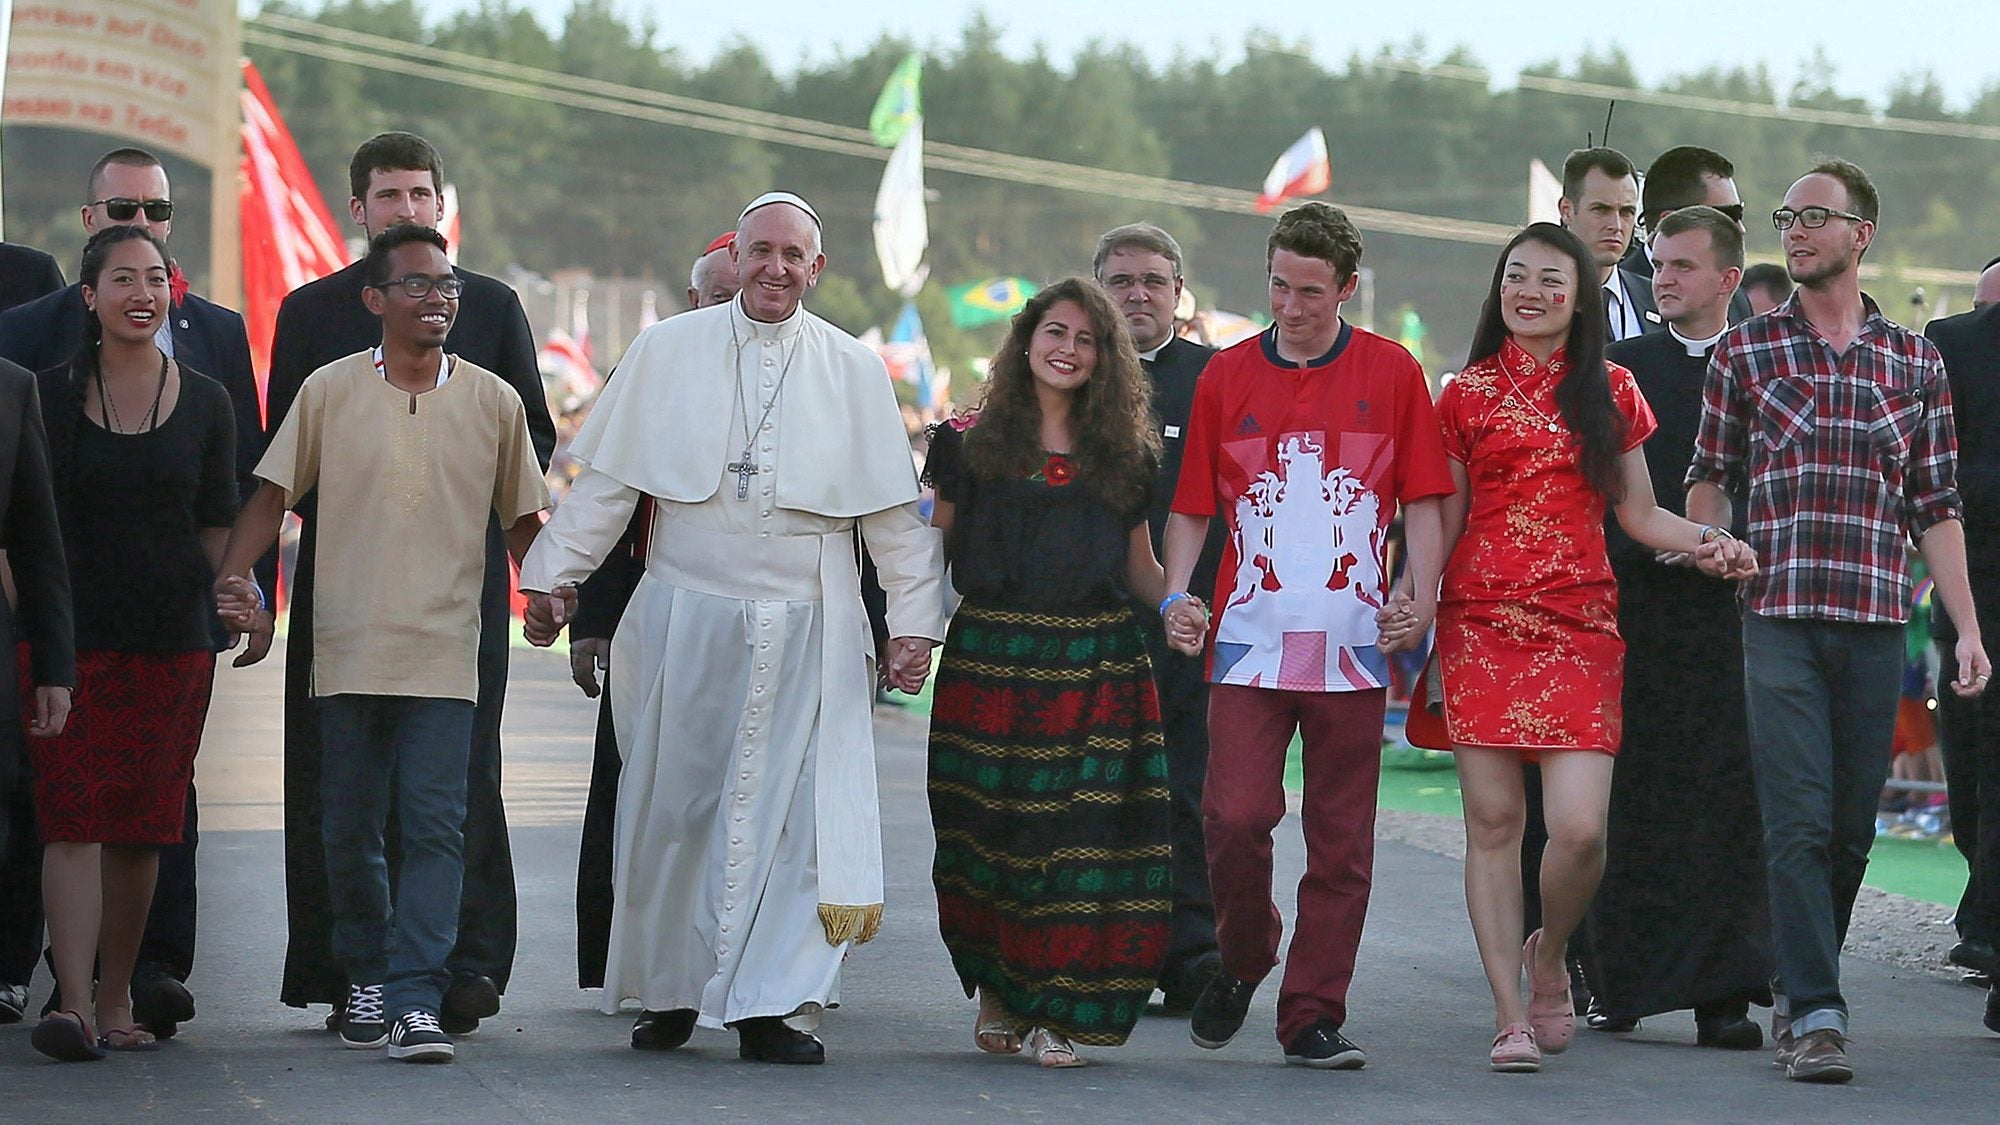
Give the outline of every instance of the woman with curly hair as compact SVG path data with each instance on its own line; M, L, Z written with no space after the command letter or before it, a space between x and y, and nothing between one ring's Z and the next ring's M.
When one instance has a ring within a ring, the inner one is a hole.
M934 427L925 475L938 491L935 513L963 602L950 627L937 677L929 749L929 796L937 843L934 871L942 934L967 995L979 997L975 1044L988 1053L1018 1053L1025 1042L1043 1067L1081 1066L1074 1044L1119 1045L1142 1014L1166 952L1171 909L1168 766L1144 632L1133 603L1159 603L1166 583L1144 522L1160 449L1141 369L1123 318L1096 282L1072 277L1041 291L1016 318L995 359L980 410ZM1169 624L1169 642L1182 651L1199 651L1200 633L1178 614Z
M1455 751L1468 832L1465 883L1470 921L1497 1009L1492 1069L1526 1073L1568 1047L1575 1023L1564 953L1602 875L1613 758L1621 742L1624 644L1617 630L1616 587L1603 534L1608 510L1632 539L1656 551L1682 553L1707 574L1736 580L1755 573L1755 555L1721 527L1699 525L1657 506L1642 446L1657 425L1630 372L1603 359L1608 324L1590 253L1574 233L1540 222L1514 236L1497 262L1466 366L1440 396L1437 411L1456 491L1444 506L1446 558L1437 610L1436 661L1426 675L1441 678L1441 714L1413 712L1408 730L1413 743ZM1526 820L1522 762L1539 762L1549 842L1541 864L1542 926L1520 945L1524 913L1520 850ZM1399 597L1384 613L1384 637L1394 640L1413 625Z

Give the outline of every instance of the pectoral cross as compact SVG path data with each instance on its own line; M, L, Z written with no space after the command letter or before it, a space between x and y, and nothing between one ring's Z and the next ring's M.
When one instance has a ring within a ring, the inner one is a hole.
M750 477L759 473L760 469L751 461L749 452L747 450L739 461L726 464L725 469L737 475L737 499L744 500L748 498Z

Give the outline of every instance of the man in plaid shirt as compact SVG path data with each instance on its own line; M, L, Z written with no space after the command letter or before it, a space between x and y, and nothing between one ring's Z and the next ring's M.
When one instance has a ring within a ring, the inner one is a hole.
M1874 813L1889 767L1911 590L1910 544L1924 557L1950 618L1959 625L1957 693L1971 697L1985 689L1991 673L1969 591L1950 396L1939 354L1928 340L1888 321L1859 287L1858 265L1877 232L1878 194L1863 169L1843 160L1827 160L1796 181L1774 215L1796 294L1769 313L1734 328L1717 346L1708 369L1696 451L1688 476L1688 517L1718 530L1731 525L1731 495L1748 484L1748 536L1762 566L1743 587L1745 670L1755 780L1763 821L1778 975L1773 1030L1780 1063L1796 1081L1846 1082L1854 1073L1845 1053L1849 1012L1840 990L1838 956L1874 837Z

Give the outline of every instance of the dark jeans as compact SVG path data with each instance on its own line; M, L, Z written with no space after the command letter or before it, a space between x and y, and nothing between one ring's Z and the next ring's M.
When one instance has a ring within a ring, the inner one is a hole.
M320 700L323 748L323 838L333 915L332 950L351 983L384 983L384 1005L390 1020L416 1008L437 1013L449 978L446 962L456 942L463 875L467 766L472 744L473 703L469 700L337 694ZM383 833L393 801L400 826L400 855L393 913Z
M1901 626L1770 618L1747 612L1744 617L1745 683L1753 768L1763 823L1777 973L1777 1010L1790 1015L1795 1035L1828 1028L1847 1034L1848 1012L1839 983L1839 956L1874 838L1875 815L1889 767L1901 679L1904 638Z
M1948 789L1949 810L1956 845L1968 864L1968 880L1955 916L1959 937L2000 944L2000 692L1990 691L1971 700L1961 699L1947 686L1958 677L1958 664L1952 642L1940 638L1939 705L1941 713L1942 751Z

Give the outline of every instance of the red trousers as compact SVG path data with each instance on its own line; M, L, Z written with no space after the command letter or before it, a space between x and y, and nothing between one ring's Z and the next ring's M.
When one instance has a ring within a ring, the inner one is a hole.
M1385 691L1301 692L1219 684L1210 686L1210 750L1202 809L1220 953L1226 971L1240 981L1260 982L1276 964L1283 923L1272 898L1273 831L1287 810L1283 782L1287 749L1295 730L1302 735L1304 778L1302 817L1308 864L1297 893L1298 917L1278 1000L1278 1039L1285 1044L1323 1018L1341 1026L1370 895Z

